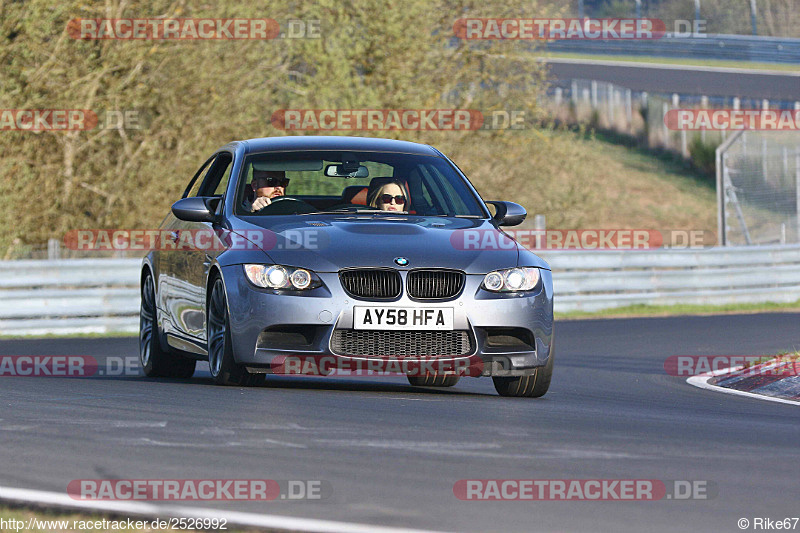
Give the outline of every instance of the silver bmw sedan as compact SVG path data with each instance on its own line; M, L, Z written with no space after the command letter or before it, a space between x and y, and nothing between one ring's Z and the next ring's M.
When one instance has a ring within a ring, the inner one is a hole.
M154 236L150 253L144 258L141 275L140 359L147 377L191 378L198 360L207 360L214 383L243 386L261 384L269 374L358 375L359 371L404 373L413 386L453 387L461 377L490 376L501 396L539 397L547 393L553 369L554 351L552 276L548 264L515 241L500 228L520 224L527 214L520 205L505 201L483 201L461 170L436 148L416 143L375 138L294 136L237 141L221 147L198 169Z

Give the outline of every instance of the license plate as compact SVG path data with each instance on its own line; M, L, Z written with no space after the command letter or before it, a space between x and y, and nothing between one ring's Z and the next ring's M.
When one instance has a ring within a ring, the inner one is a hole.
M354 329L369 330L454 330L454 314L452 308L413 308L379 307L355 306L354 311Z

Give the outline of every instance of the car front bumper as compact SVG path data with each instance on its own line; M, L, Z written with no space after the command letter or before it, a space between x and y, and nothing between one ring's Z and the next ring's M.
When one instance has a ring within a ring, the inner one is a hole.
M463 366L466 360L481 362L479 375L509 376L530 374L538 367L546 365L552 355L553 337L553 296L551 271L541 269L541 281L534 291L512 294L491 293L480 288L484 275L467 275L463 290L457 297L442 301L422 301L411 299L404 291L400 297L391 301L377 301L355 298L343 290L337 273L317 273L324 285L304 293L288 293L255 287L246 278L242 265L232 265L221 268L228 297L229 323L235 360L254 372L269 372L288 356L314 357L322 356L354 362L375 360L370 356L337 354L332 348L331 338L335 330L353 330L353 307L359 305L419 308L452 307L454 311L454 330L469 332L471 353L436 356L438 361L450 361ZM405 288L405 271L400 270Z

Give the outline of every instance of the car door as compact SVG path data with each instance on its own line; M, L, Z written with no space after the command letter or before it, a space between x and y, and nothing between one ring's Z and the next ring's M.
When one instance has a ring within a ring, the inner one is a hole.
M174 322L179 334L189 337L200 344L204 344L206 339L205 325L206 321L206 283L210 268L215 258L222 251L217 247L209 245L217 240L214 236L219 227L211 222L194 222L176 220L176 228L178 248L171 252L173 260L171 266L176 278L174 310ZM201 197L217 198L216 205L219 210L224 204L224 195L232 168L233 156L230 152L224 151L217 154L210 165L196 194Z
M183 222L177 219L170 210L160 228L160 236L158 250L158 298L159 306L165 319L162 327L165 333L171 334L182 331L177 327L178 321L176 317L180 315L184 307L181 302L185 300L182 281L177 275L177 267L178 255L174 248L178 243ZM216 154L204 162L204 163L191 179L184 191L182 198L197 196L212 162L216 159Z

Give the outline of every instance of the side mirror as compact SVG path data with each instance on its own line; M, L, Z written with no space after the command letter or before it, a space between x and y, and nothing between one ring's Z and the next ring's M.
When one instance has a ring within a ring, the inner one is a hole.
M216 202L211 201L219 198L195 197L190 197L179 200L172 205L171 209L173 214L180 220L194 222L215 222L217 218L215 211Z
M485 203L494 205L496 209L496 212L493 218L499 226L514 226L518 225L524 221L527 215L525 208L518 204L512 202L502 201L489 201Z

